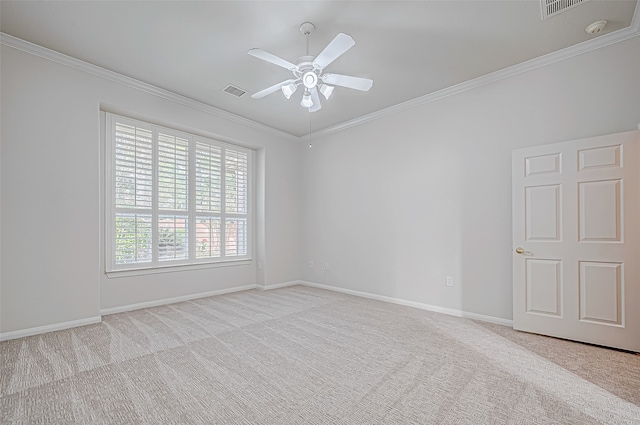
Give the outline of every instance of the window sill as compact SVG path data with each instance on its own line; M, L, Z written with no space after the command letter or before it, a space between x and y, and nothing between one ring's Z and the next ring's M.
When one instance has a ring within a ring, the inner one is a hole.
M108 279L147 275L165 273L170 273L188 271L204 269L237 266L247 266L253 263L252 259L243 259L212 263L201 263L191 264L171 265L148 268L121 270L105 271L105 273Z

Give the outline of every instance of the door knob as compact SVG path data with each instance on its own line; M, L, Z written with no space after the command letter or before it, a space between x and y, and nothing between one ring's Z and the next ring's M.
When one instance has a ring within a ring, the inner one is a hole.
M522 247L517 247L515 250L516 253L520 255L526 254L528 255L532 255L532 252L524 250Z

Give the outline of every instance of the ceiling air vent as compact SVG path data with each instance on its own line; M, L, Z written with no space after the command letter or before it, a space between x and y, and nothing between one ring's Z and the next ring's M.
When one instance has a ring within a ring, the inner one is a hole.
M228 84L222 91L237 97L240 97L246 93L246 91L242 89L231 84Z
M541 11L543 20L558 14L588 1L590 0L541 0Z

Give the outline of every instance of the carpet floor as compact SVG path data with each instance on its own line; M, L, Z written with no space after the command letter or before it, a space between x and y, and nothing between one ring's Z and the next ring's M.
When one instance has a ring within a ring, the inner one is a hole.
M504 327L303 286L296 286L267 291L247 291L106 316L101 323L0 343L0 419L3 424L489 424L640 424L640 356L613 350L514 331Z

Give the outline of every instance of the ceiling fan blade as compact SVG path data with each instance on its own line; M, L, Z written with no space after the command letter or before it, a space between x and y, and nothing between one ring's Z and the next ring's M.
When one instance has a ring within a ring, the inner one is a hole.
M254 99L259 99L278 90L283 86L296 81L295 79L290 79L285 81L284 81L267 88L256 93L251 96Z
M313 61L313 65L319 69L323 69L353 46L355 45L355 42L351 36L340 32Z
M292 71L296 69L296 65L270 53L257 48L248 50L248 54L255 57L274 64L284 68L288 70Z
M313 112L317 111L321 109L321 105L320 98L318 94L318 90L316 85L315 87L314 87L310 89L311 99L313 103L313 105L309 108L309 112Z
M367 91L371 88L373 84L373 80L365 78L351 76L338 74L326 74L322 76L322 81L326 83L354 89L362 91Z

